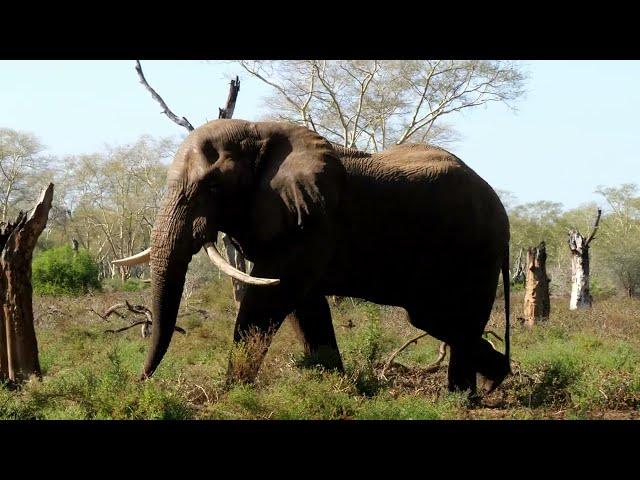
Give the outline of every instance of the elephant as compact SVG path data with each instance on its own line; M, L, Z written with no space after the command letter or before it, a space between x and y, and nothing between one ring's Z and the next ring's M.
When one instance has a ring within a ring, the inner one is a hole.
M234 330L234 342L242 342L250 333L263 335L264 344L243 381L253 382L274 333L287 317L294 323L308 355L316 355L320 364L333 369L344 370L326 296L347 296L406 309L410 324L449 345L448 389L477 391L478 381L485 392L493 391L511 371L509 357L509 218L496 192L476 173L452 153L428 144L400 144L374 155L336 146L320 135L303 126L287 122L253 122L236 119L218 119L205 124L191 132L178 149L167 175L167 189L152 231L150 248L134 257L117 261L121 266L150 261L152 281L152 340L141 378L152 376L170 345L189 261L203 246L219 269L248 284L239 307ZM495 298L501 272L505 293L505 353L498 352L483 336ZM237 271L216 251L215 242L220 231L226 233L244 256L254 264L250 275Z

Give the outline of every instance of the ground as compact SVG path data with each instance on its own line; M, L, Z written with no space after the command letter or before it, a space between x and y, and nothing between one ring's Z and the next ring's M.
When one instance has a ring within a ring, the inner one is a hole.
M104 331L125 326L135 317L102 319L88 309L103 310L126 299L139 305L149 302L149 291L96 293L80 297L39 296L34 299L37 321L36 328L43 374L43 381L32 381L17 391L0 386L0 419L604 419L635 419L640 417L640 300L622 297L596 298L592 311L568 311L568 298L553 298L549 320L530 329L516 320L522 313L522 296L513 294L512 357L514 373L495 392L473 404L464 393L450 394L446 388L446 360L433 372L425 368L437 358L439 342L427 336L402 352L381 379L382 366L395 350L420 332L407 323L403 310L345 299L332 307L335 327L347 374L326 372L302 357L302 350L291 326L285 323L276 337L254 385L225 386L225 375L231 346L234 312L229 279L214 279L193 292L182 307L178 323L187 334L176 333L168 352L151 381L137 381L150 340L141 337L139 326L118 334ZM503 336L504 327L502 298L497 300L488 328ZM504 346L491 335L490 340L502 351Z

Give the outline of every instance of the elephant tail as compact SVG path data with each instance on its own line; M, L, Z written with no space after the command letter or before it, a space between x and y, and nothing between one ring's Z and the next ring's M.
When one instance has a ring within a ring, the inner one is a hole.
M510 289L509 266L509 245L507 244L506 250L501 270L502 270L504 293L505 315L505 353L510 371L511 371L510 354Z

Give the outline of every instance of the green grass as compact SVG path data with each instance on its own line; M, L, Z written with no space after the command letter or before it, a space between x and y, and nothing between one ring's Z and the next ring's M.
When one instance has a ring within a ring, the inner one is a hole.
M40 296L35 297L36 325L43 379L29 382L16 391L0 385L0 419L449 419L494 418L525 419L550 418L638 418L640 408L640 300L612 297L597 300L592 311L569 312L567 299L553 299L551 320L530 329L515 321L512 330L513 373L498 390L473 405L464 393L450 394L446 388L446 360L438 371L430 373L423 369L436 358L439 342L427 336L401 353L384 378L380 377L381 366L393 351L409 339L420 333L408 323L402 310L346 299L332 307L335 327L346 370L344 374L324 371L303 356L301 345L287 321L278 332L254 384L226 386L226 371L232 346L234 311L228 279L214 280L195 291L181 311L178 324L187 330L187 335L175 334L167 355L151 381L141 382L137 380L149 345L137 327L115 335L104 330L124 326L134 318L130 312L125 320L114 316L105 321L88 309L102 310L125 299L135 304L148 303L148 291L108 291L75 298ZM502 305L498 301L488 328L503 334ZM514 319L521 315L522 297L513 294Z

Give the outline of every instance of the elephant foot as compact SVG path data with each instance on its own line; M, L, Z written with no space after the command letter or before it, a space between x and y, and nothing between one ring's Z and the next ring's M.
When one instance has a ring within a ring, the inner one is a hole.
M489 394L495 390L511 372L509 361L503 353L499 352L492 347L490 343L482 338L474 350L474 361L478 375L479 385L482 390L485 394Z
M503 381L510 372L509 362L504 354L495 350L491 344L484 339L479 339L473 343L460 346L451 349L451 360L449 368L449 391L455 391L470 390L470 397L476 397L476 388L486 395L494 391Z

